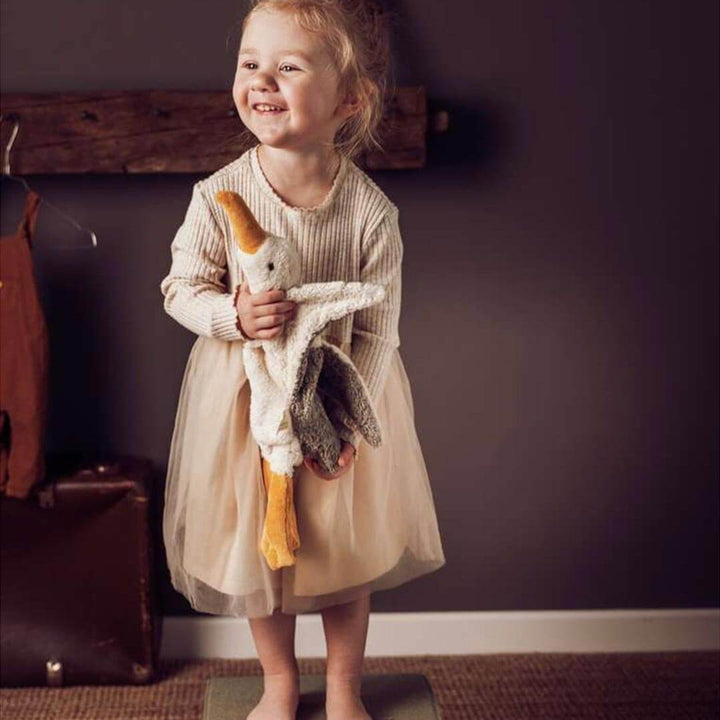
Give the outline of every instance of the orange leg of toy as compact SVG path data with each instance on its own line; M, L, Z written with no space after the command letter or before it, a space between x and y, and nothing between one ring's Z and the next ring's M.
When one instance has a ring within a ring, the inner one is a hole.
M288 491L286 496L287 500L286 509L286 533L288 540L288 547L293 552L299 548L300 544L294 500L294 489L295 483L294 476L290 476L287 480L287 485Z
M271 470L268 461L263 457L262 462L263 480L267 495L267 506L260 546L261 551L265 557L270 568L275 570L281 567L293 565L296 560L293 552L300 546L293 494L294 477L276 473Z

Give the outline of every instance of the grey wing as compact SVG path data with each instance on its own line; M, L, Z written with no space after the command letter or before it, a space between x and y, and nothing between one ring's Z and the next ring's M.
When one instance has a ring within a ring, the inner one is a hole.
M326 471L331 473L336 471L341 448L340 438L323 405L318 389L318 382L324 362L324 352L322 347L309 347L304 354L299 369L297 381L291 396L289 410L293 429L300 443L303 455L315 458Z
M375 448L382 443L380 426L368 394L365 384L350 358L332 344L322 341L321 347L324 352L324 359L318 382L318 393L322 396L324 406L332 424L344 437L343 428L359 431L368 443Z

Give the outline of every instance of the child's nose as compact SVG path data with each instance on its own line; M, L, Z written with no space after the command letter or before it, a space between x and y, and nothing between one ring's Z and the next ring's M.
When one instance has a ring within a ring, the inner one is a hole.
M275 81L268 73L264 72L262 73L258 73L254 76L252 84L252 88L257 91L258 90L267 88L274 89L277 87Z

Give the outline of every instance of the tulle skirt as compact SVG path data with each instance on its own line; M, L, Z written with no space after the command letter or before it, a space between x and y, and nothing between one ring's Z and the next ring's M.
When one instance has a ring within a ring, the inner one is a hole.
M445 562L430 484L416 432L410 387L399 352L395 349L384 388L376 407L383 443L376 449L361 440L355 462L345 474L331 482L318 477L302 464L295 471L295 504L300 542L295 565L271 570L259 549L266 503L259 448L252 436L249 423L250 388L244 369L241 344L200 336L192 347L181 386L164 491L163 532L166 556L173 586L199 611L226 616L265 617L277 608L294 615L353 600L369 592L390 588L440 568Z

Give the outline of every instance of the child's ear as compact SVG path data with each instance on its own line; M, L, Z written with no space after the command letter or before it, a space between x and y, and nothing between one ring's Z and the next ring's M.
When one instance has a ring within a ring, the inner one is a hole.
M352 93L348 93L341 102L338 109L343 118L347 118L353 115L359 110L360 104L358 97Z

